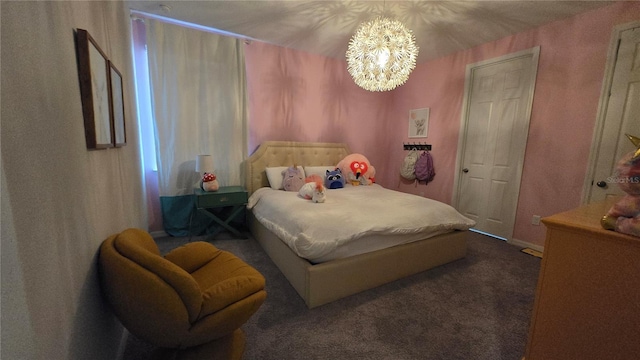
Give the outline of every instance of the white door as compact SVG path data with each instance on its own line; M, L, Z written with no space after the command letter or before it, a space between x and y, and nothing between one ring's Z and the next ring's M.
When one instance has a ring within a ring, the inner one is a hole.
M595 138L595 153L592 153L593 165L591 181L587 186L587 202L601 201L611 196L623 195L614 176L616 164L625 154L635 149L632 143L624 134L628 134L640 137L640 27L621 31L610 90L604 105L606 109L604 120L596 131L601 131Z
M467 70L465 104L463 111L462 143L459 171L457 175L457 209L466 216L478 222L475 229L507 239L512 237L520 185L523 162L528 133L530 115L538 60L539 48L534 48L526 51L468 66Z

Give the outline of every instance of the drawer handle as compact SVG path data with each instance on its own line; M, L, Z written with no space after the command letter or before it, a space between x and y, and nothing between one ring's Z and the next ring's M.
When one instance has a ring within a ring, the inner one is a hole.
M226 197L221 197L219 201L222 202L227 202L228 200L228 198Z

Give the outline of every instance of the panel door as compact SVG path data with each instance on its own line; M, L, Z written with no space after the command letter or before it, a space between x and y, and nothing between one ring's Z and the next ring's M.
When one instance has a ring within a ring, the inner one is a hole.
M533 95L533 86L537 64L537 52L526 55L482 65L471 69L468 88L467 108L464 141L464 146L458 193L458 208L461 213L477 222L475 229L507 239L512 236L518 197L524 152L528 133L530 109Z
M615 176L616 163L627 153L635 149L633 145L624 134L629 134L640 137L640 28L635 28L622 32L604 123L597 152L588 202L600 201L613 196L624 195L618 185L618 181L624 181Z

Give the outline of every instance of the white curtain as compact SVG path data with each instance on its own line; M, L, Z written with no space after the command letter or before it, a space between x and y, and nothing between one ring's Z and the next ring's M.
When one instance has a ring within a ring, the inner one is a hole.
M246 156L246 123L247 113L245 72L243 48L241 40L234 38L166 23L158 20L146 19L150 82L158 169L159 193L161 197L167 197L192 194L199 177L195 170L195 159L198 154L209 154L213 156L216 175L221 186L243 185L244 176L241 166Z

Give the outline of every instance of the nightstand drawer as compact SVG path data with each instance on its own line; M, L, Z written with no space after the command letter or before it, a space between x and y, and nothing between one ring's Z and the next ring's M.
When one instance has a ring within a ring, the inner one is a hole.
M196 190L196 208L211 208L246 204L248 200L247 192L241 187L221 187L217 192L206 192L199 189Z

